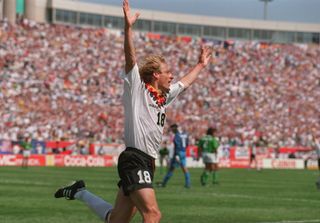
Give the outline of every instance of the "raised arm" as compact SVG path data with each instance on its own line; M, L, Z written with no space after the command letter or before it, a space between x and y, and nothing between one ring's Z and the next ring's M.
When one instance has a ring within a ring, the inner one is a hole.
M186 87L190 86L195 80L202 69L207 66L210 60L212 52L212 47L202 46L200 56L199 54L199 59L198 63L194 66L190 72L183 77L182 77L180 81L184 84L185 88Z
M125 22L124 33L125 37L124 38L124 43L125 63L125 69L126 73L129 73L132 69L135 64L136 64L136 60L135 49L133 44L132 27L133 25L136 21L140 14L138 13L137 13L133 16L130 15L130 11L129 0L124 0L123 2L124 22Z

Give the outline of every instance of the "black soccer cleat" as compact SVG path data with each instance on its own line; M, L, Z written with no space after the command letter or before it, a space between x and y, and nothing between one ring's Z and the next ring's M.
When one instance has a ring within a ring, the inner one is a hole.
M55 193L54 196L56 198L66 197L64 198L68 200L73 200L75 199L74 196L77 192L85 189L85 184L83 180L78 180L71 183L71 184L64 187L59 188Z

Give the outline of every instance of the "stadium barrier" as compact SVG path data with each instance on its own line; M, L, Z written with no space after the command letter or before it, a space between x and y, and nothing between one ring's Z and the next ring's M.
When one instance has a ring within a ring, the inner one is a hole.
M28 166L43 166L66 167L109 167L116 166L118 157L117 155L101 155L103 156L95 155L31 155L28 160ZM259 165L259 168L266 169L304 169L305 167L309 169L316 169L316 163L310 161L306 167L304 159L268 159L260 157L257 160L257 165ZM226 158L221 158L219 162L220 168L256 168L256 164L254 162L250 167L250 161L248 158L239 160ZM23 156L21 155L0 155L0 166L22 166ZM204 165L201 158L199 160L191 157L187 157L187 166L191 168L197 167L204 168ZM159 166L159 160L157 160L155 165Z
M83 155L79 154L80 150L75 150L74 142L60 141L48 141L42 143L46 147L43 149L33 149L32 154L29 158L29 166L38 166L77 167L107 167L116 165L118 156L123 150L125 148L123 144L110 143L106 144L90 144L87 150L88 154ZM317 169L317 164L315 160L311 158L305 159L288 159L288 154L292 154L298 152L311 152L310 148L300 147L287 148L285 147L279 148L276 155L274 148L259 148L256 157L256 162L250 163L251 149L246 147L236 146L238 147L222 148L218 151L220 168L251 168L280 169L301 169L305 168L310 169ZM9 144L2 144L6 149L0 147L0 166L20 166L22 163L23 157L20 152L14 154L14 149L10 148ZM198 146L192 145L187 147L186 155L187 157L187 167L204 167L201 157L198 157ZM159 167L159 161L155 162ZM62 150L58 148L65 148Z
M263 159L262 162L262 168L267 169L303 169L305 168L304 161L303 159Z
M116 156L105 155L101 156L95 155L31 155L28 159L28 166L44 166L67 167L107 167L116 166L118 157ZM22 166L23 156L21 155L0 155L0 166Z

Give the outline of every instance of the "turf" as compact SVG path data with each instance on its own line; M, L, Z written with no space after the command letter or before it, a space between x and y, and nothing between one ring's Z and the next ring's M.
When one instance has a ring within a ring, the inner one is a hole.
M219 171L219 185L201 186L199 180L202 169L191 169L192 188L186 190L183 186L184 177L179 169L170 181L166 188L156 188L158 202L163 215L162 223L252 223L273 222L306 223L320 222L320 191L316 189L315 182L319 176L317 171L299 170L267 170L259 171L243 169L223 169ZM118 180L116 168L73 168L33 167L26 169L15 167L0 167L0 223L68 223L72 222L83 223L95 223L102 222L84 205L78 201L69 201L53 198L53 194L57 187L68 183L74 179L84 179L89 190L109 201L113 202L117 191L116 185ZM141 217L137 214L132 222L141 223ZM155 181L160 181L163 176L157 171Z

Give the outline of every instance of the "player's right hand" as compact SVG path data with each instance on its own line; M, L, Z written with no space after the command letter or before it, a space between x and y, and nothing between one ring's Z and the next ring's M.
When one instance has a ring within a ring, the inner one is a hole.
M129 0L124 0L123 3L123 10L125 18L125 23L126 27L132 27L133 25L136 21L140 15L140 13L138 12L134 14L136 15L132 16L130 15L130 11Z

